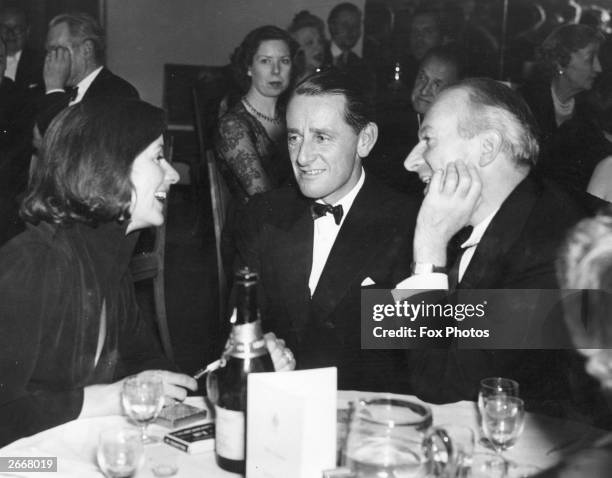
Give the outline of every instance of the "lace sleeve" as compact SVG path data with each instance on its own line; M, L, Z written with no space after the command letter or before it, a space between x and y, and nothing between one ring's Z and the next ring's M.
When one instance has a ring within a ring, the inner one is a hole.
M263 168L261 159L254 143L249 134L249 126L238 118L225 116L220 120L217 143L217 151L229 167L249 196L272 189L271 181Z

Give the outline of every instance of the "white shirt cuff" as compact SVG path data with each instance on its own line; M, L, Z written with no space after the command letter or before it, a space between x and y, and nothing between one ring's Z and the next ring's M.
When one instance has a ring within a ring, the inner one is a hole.
M46 94L49 94L57 92L65 93L65 90L63 89L59 89L55 88L57 89L53 89L46 91L45 95Z
M392 291L392 295L396 301L400 301L424 290L448 290L448 275L443 273L438 273L418 274L411 276L397 284L395 290Z

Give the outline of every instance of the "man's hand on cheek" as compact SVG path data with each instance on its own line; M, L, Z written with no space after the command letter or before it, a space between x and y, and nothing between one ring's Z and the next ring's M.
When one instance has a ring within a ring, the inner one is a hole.
M482 185L478 172L475 167L462 161L458 161L447 164L446 170L434 170L427 194L424 199L417 220L414 244L414 262L425 262L443 266L446 262L446 247L450 239L462 228L467 225L480 200Z
M59 47L51 50L46 54L43 73L46 91L61 89L65 87L70 73L71 61L70 51L67 48Z

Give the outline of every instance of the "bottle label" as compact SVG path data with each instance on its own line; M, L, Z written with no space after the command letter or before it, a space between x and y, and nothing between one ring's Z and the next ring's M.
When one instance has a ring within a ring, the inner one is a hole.
M216 416L215 435L215 445L216 453L224 458L235 460L245 460L245 414L241 411L229 410L215 405Z

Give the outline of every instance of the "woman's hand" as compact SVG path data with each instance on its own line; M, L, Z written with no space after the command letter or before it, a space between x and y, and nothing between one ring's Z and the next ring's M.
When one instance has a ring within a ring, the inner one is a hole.
M162 370L155 371L161 375L163 382L165 399L166 403L172 403L175 401L184 401L187 396L187 390L196 391L198 387L197 382L193 377L180 373Z
M121 402L121 393L124 379L111 384L91 385L84 388L84 395L82 408L79 418L99 416L118 415L123 413ZM187 389L197 391L197 382L191 377L187 375L169 371L161 370L157 370L163 381L165 399L166 403L173 403L176 401L183 401L187 395ZM151 371L140 372L146 373Z
M276 371L290 371L295 369L296 363L294 356L290 349L285 346L284 340L277 338L274 333L269 332L264 335L264 337L266 344Z

